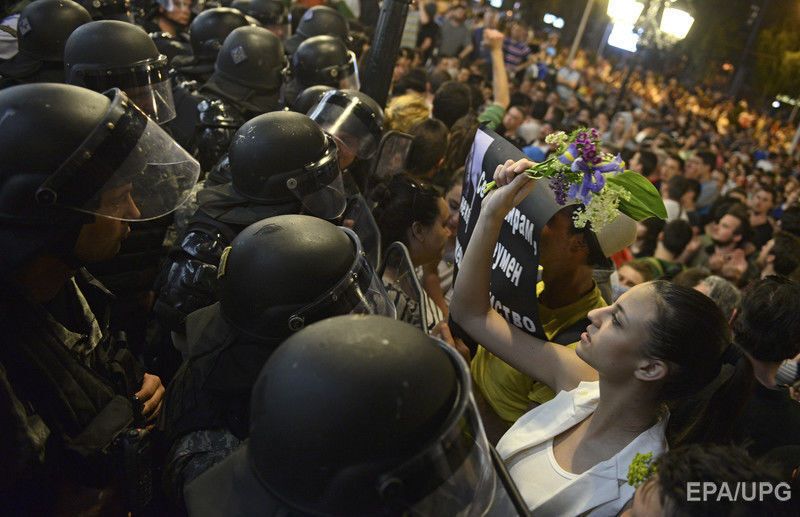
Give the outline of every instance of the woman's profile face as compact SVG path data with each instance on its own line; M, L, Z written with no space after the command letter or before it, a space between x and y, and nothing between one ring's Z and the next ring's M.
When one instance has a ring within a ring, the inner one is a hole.
M658 315L655 300L655 293L650 282L635 286L623 294L613 305L590 311L588 317L591 323L582 335L576 350L578 356L598 371L604 378L614 381L624 381L631 379L639 361L644 358L643 349L649 338L651 321Z

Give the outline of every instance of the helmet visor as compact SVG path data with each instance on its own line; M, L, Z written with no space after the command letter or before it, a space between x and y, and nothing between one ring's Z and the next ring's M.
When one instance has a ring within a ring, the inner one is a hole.
M381 281L375 273L364 254L359 241L354 232L347 228L341 227L351 240L356 252L356 259L348 272L335 286L308 305L294 312L289 319L289 328L294 331L299 330L308 323L318 321L333 315L348 314L376 314L395 318L396 313L393 305L389 299Z
M444 515L465 516L512 515L516 512L494 468L490 448L472 395L468 368L462 358L448 345L437 340L437 344L445 350L455 364L461 378L459 393L445 431L435 441L419 454L396 469L382 476L378 488L386 501L396 503L407 510L403 514L413 516Z
M37 191L37 200L43 204L54 204L86 213L121 220L131 221L155 219L173 211L189 197L200 173L199 163L170 137L163 129L133 104L117 89L105 93L113 98L110 109L103 120L81 145Z
M105 68L87 67L75 64L70 70L67 82L85 87L97 91L103 91L113 88L120 88L127 94L128 98L159 124L165 123L175 118L176 114L168 68L168 63L166 55L161 55L157 58L145 60L126 67Z
M332 91L326 93L315 107L311 109L310 117L314 120L326 131L335 137L338 143L347 147L348 152L362 159L369 159L375 154L381 137L382 129L374 113L356 97L351 95L343 95L338 91Z
M325 219L337 219L343 214L347 203L345 190L341 173L338 163L336 146L330 137L326 136L327 147L325 153L320 160L305 167L302 172L289 178L286 183L287 187L301 202L304 207L315 216Z

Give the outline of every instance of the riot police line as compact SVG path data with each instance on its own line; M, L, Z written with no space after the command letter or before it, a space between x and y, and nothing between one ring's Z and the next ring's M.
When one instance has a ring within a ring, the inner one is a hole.
M236 0L231 6L205 9L181 32L180 0L164 0L145 8L125 2L92 2L89 10L70 0L36 0L20 10L14 29L18 53L0 65L0 223L3 345L0 360L4 426L9 430L1 492L13 513L82 512L91 507L113 512L186 511L192 515L325 514L505 515L526 510L487 440L472 396L468 367L457 353L419 328L400 322L379 273L382 244L365 192L379 164L398 160L381 155L397 149L385 142L383 107L359 90L359 37L336 10L320 5L290 19L286 7L274 0ZM401 260L395 267L413 275L414 266Z

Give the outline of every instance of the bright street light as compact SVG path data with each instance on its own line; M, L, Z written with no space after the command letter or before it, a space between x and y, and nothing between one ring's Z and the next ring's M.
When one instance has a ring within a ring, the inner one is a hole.
M644 8L644 4L634 0L609 0L609 4L607 9L607 13L614 23L619 25L634 26Z
M679 9L669 7L664 9L660 25L660 30L664 33L676 39L681 40L686 37L694 22L694 18L687 12Z

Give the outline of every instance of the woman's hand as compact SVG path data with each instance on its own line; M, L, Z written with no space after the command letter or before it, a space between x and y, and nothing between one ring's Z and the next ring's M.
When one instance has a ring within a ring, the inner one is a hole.
M493 178L498 188L491 191L487 194L482 203L482 212L486 212L488 216L503 218L515 206L519 204L532 190L535 184L524 171L536 164L529 160L523 159L516 162L509 160L496 168Z

